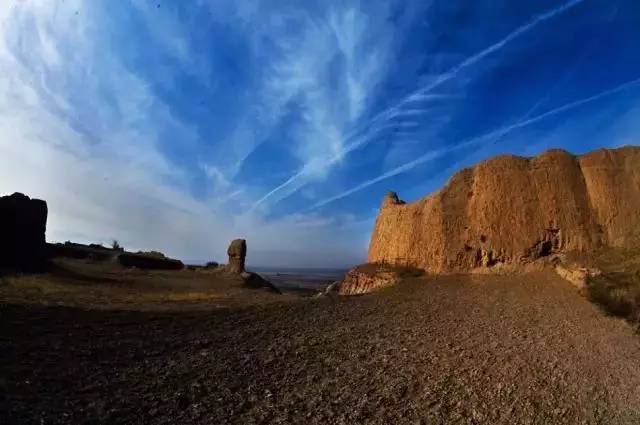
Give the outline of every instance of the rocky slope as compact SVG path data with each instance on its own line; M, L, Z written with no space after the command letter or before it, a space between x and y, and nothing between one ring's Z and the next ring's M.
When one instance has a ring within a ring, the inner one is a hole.
M372 292L382 288L396 284L400 279L399 273L392 268L384 265L364 264L351 269L340 284L337 292L341 295L357 295Z
M595 305L576 295L574 288L549 271L521 276L431 276L407 280L374 296L332 297L294 302L258 290L253 297L239 296L234 303L215 306L219 297L199 304L192 300L159 302L153 308L136 296L117 310L109 300L91 308L85 302L72 309L54 303L7 303L1 286L3 341L0 345L0 417L5 424L77 424L90 423L143 424L485 424L640 424L640 339L626 322L601 314ZM163 291L170 282L191 286L188 277L181 281L149 277L148 282ZM91 297L97 286L72 285ZM37 296L53 300L60 292L43 292ZM119 289L134 292L140 285L124 285ZM166 275L187 276L189 272L162 272Z
M442 190L410 204L400 201L393 192L384 199L370 242L368 262L418 267L436 273L464 271L501 265L521 265L551 254L572 251L593 251L604 246L630 248L640 246L640 147L625 147L611 150L601 149L579 157L562 150L550 150L534 158L499 156L463 170L454 175Z

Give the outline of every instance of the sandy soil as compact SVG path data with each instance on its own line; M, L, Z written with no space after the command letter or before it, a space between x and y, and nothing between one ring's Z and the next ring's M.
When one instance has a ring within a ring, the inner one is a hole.
M0 418L2 423L184 423L435 424L640 423L640 338L625 321L606 316L568 284L549 272L519 276L431 277L414 278L376 294L352 297L305 298L267 294L257 302L197 301L145 299L139 306L133 298L124 308L85 308L51 305L57 303L69 305L69 296L45 294L20 301L15 292L15 282L0 289Z

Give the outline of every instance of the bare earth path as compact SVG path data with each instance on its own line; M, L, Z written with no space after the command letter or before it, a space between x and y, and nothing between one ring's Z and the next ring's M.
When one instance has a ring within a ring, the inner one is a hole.
M456 277L415 279L377 294L358 297L291 300L268 305L181 312L92 311L68 308L0 304L0 422L5 423L346 423L470 423L503 424L550 423L640 423L640 338L626 322L605 316L567 284L552 275L543 273L516 277Z

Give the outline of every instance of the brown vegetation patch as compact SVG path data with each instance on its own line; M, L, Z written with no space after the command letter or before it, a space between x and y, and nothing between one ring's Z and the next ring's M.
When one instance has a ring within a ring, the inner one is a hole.
M114 262L107 262L61 258L53 261L49 272L37 275L19 274L4 277L0 284L0 302L69 306L102 309L180 310L186 307L196 306L207 309L233 305L268 304L274 302L292 299L292 295L281 296L270 292L262 288L253 288L245 283L242 277L219 273L204 273L200 271L182 270L147 270L123 267Z
M602 306L604 310L611 314L625 318L636 324L640 323L640 252L636 251L618 249L620 250L607 250L589 260L596 265L604 272L599 276L591 278L587 287L590 299Z

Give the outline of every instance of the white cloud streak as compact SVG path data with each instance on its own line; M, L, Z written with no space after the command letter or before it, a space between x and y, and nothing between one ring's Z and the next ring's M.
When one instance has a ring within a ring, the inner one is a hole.
M309 208L308 211L317 209L328 204L351 195L379 182L406 172L420 165L449 153L476 145L483 141L489 140L492 143L514 130L528 126L548 118L615 94L622 92L640 84L640 78L627 82L608 90L604 91L592 96L568 103L531 118L526 119L522 119L513 124L509 125L459 143L455 145L429 151L415 159L399 166L374 178L361 183L341 193L318 202Z
M110 41L110 35L97 27L94 19L100 19L93 3L70 0L63 3L40 0L25 0L0 7L0 175L0 194L18 191L47 200L50 212L46 237L51 241L107 242L115 238L131 249L158 249L183 259L224 261L226 245L234 237L247 237L249 244L249 264L298 265L343 265L360 260L350 241L365 234L360 224L347 215L321 221L316 215L302 215L266 220L257 215L236 216L230 211L193 195L189 189L188 176L162 151L161 138L168 133L184 144L195 142L199 136L192 126L180 120L153 90L153 83L127 69ZM214 165L202 162L202 170L220 190L220 195L239 203L242 195ZM181 41L167 46L165 40L158 40L159 45L148 48L168 48L171 54L181 55ZM338 240L333 235L338 228L348 237ZM308 240L315 240L313 255L309 251ZM322 254L333 255L329 261Z
M250 106L224 144L219 146L215 156L226 160L218 165L230 179L238 175L248 157L265 142L275 137L288 144L287 153L306 165L304 174L319 179L326 177L326 167L318 167L313 159L321 157L339 157L343 149L346 130L368 110L374 89L386 75L395 27L388 22L390 6L384 2L367 5L366 11L358 1L336 2L320 2L309 9L307 4L293 2L254 4L250 8L246 2L221 2L210 2L211 13L215 20L234 23L240 29L239 35L245 39L257 61L254 79L250 84Z
M340 148L335 151L332 156L319 159L315 157L304 165L301 169L284 182L268 192L253 204L252 210L259 207L280 192L279 200L289 196L307 183L310 176L310 170L317 173L319 168L310 163L322 164L321 170L327 170L340 161L348 154L367 145L383 126L378 125L403 114L401 109L406 105L428 97L431 91L445 82L454 78L463 70L479 62L486 57L500 50L514 40L531 31L541 24L563 13L584 2L586 0L572 0L536 16L527 23L519 27L502 39L481 51L471 56L439 76L429 83L408 95L399 102L377 114L371 119L345 135ZM353 138L352 143L345 143Z

